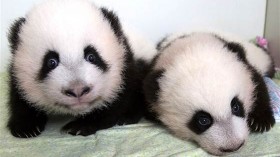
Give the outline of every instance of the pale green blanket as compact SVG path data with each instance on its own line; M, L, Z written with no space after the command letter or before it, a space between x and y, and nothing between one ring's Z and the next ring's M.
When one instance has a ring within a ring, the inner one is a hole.
M0 93L1 91L0 103L0 157L12 156L21 157L21 156L32 157L48 156L53 157L63 156L68 157L76 157L80 156L87 157L107 157L114 156L118 157L127 156L152 157L165 156L210 156L195 144L190 142L183 141L173 136L164 128L143 120L138 124L123 126L118 126L105 130L98 131L95 135L85 137L79 136L73 136L60 133L60 128L66 123L65 118L59 117L54 117L48 124L45 131L39 137L30 139L20 139L12 137L11 135L5 127L7 119L7 109L6 105L7 97L7 92L6 75L1 74L0 77ZM231 156L280 156L280 125L278 122L270 132L262 134L251 134L247 144L238 152L228 155Z

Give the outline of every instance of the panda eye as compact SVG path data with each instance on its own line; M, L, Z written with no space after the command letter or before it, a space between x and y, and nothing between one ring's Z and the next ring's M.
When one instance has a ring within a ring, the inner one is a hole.
M207 126L207 125L211 124L211 120L209 118L205 117L201 117L198 119L198 123L203 126Z
M213 123L213 119L211 115L207 112L200 110L198 111L196 111L196 112L191 119L187 124L188 128L193 131L193 132L197 134L201 134L207 130L211 127Z
M59 61L59 56L58 52L57 52L53 50L48 50L43 59L43 63L37 77L39 78L37 79L41 81L44 80L46 77L47 79L48 74L59 65L60 59Z
M58 65L58 60L54 58L50 58L47 63L47 66L51 69L53 69L57 67Z
M239 99L236 97L234 97L231 102L231 108L232 114L237 116L240 117L244 117L244 111L243 106Z
M96 58L93 54L89 53L90 54L87 54L85 58L86 60L87 61L91 63L95 63L96 59Z
M240 106L238 103L234 103L236 104L233 104L232 109L233 114L234 113L238 113Z
M101 70L104 72L106 72L109 68L109 66L103 59L100 55L96 48L90 45L84 48L84 59L88 62L95 65L96 66Z

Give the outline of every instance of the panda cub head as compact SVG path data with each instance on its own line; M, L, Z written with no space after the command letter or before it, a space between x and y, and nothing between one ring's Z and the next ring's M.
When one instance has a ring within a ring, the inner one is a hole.
M179 36L159 48L159 54L155 58L153 68L149 75L145 78L144 85L145 95L148 102L150 111L154 117L170 129L176 135L184 139L188 139L196 141L200 146L212 154L219 155L237 150L243 146L249 133L249 129L247 123L248 114L251 110L254 100L254 89L256 85L251 79L252 75L248 68L232 50L235 45L228 44L220 38L213 34L207 33L195 33L187 35Z
M25 99L37 108L42 109L48 112L56 112L76 115L88 113L94 109L102 107L116 98L122 89L123 79L123 74L128 57L127 48L122 37L122 33L117 18L105 9L99 9L90 2L86 0L49 0L34 7L25 17L20 19L14 23L9 37L13 54L12 58L11 71L18 89Z

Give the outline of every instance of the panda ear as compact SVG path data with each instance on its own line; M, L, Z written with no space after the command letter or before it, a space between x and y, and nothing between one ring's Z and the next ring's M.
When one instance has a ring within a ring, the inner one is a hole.
M101 11L106 20L110 23L111 27L115 34L118 38L119 39L121 39L123 35L123 34L120 22L116 14L112 11L110 11L106 8L101 8Z
M11 25L8 36L9 45L10 44L11 51L14 55L14 53L17 48L20 41L19 36L20 31L22 26L25 22L25 18L22 17L18 19Z
M231 42L227 42L225 45L226 48L230 51L236 54L239 60L248 65L249 63L247 61L244 47L240 44L239 43Z

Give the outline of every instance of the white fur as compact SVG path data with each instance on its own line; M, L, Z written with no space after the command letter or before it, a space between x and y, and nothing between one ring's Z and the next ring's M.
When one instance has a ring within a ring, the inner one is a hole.
M232 35L234 34L224 33L216 33L224 39L230 42L236 42L241 44L244 48L246 53L246 57L250 64L258 70L258 72L264 76L265 76L270 69L273 61L272 60L267 52L266 52L262 49L258 47L254 44L247 41L237 36Z
M212 34L204 33L194 33L188 37L169 41L175 41L161 52L154 69L164 69L164 74L159 80L159 86L160 88L158 100L153 106L152 110L156 111L159 115L159 119L176 135L182 138L194 140L200 144L204 148L211 153L219 155L223 154L218 148L228 149L235 148L246 140L249 133L246 118L248 113L252 107L254 98L253 93L255 86L251 79L251 75L247 68L243 63L239 61L236 55L225 48L223 42L216 38ZM191 119L195 111L202 110L207 112L213 117L214 121L213 125L201 135L197 135L188 128L187 124ZM246 115L244 119L231 114L231 100L236 96L243 102Z
M127 25L129 24L124 24L124 31L126 35L132 50L135 58L138 59L142 59L148 62L150 62L154 57L157 53L155 46L156 45L151 42L152 41L140 34L143 34L131 26Z
M229 42L236 42L241 44L245 50L246 54L246 57L250 64L255 67L258 71L258 72L264 76L265 76L270 69L273 61L272 60L267 52L253 44L235 35L230 33L213 30L209 30L205 29L203 31L199 30L195 31L196 32L204 32L209 33L216 34L224 39ZM187 32L183 33L175 33L167 37L161 44L160 48L164 48L168 44L178 38L179 36L186 35L193 33L194 32Z
M49 0L36 6L27 14L25 23L22 27L19 36L21 41L13 60L16 78L19 82L19 86L28 101L35 103L38 107L50 112L56 112L67 113L75 115L88 113L93 109L104 106L104 101L111 102L116 98L118 92L122 87L121 71L124 67L124 60L125 50L123 46L119 44L118 40L107 21L103 17L101 11L88 0ZM49 73L47 81L37 82L36 78L42 65L42 61L44 56L48 50L54 50L59 53L60 61L59 66ZM110 68L106 73L102 73L97 67L85 61L83 51L86 46L91 44L96 48L102 58L108 63ZM61 89L76 81L80 81L92 87L94 89L79 101L75 98L67 97L61 93ZM67 105L69 108L65 108L55 104L55 103Z

